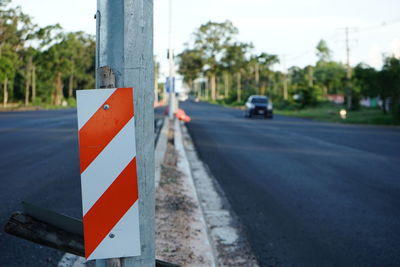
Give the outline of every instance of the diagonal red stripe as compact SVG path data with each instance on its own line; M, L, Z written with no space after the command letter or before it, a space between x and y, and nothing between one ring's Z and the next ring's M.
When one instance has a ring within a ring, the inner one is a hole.
M138 199L138 190L136 166L136 158L134 158L121 173L117 178L84 216L83 220L84 228L85 257L88 258L101 242L124 215L129 209Z
M118 88L93 115L79 131L80 163L80 171L82 174L85 170L93 161L134 115L133 96L133 92L132 88ZM104 105L109 105L109 110L104 109Z

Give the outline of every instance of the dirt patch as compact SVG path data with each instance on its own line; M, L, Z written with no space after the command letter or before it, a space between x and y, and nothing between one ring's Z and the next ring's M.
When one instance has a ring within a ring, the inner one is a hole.
M196 201L191 194L185 177L183 173L179 171L177 164L179 156L173 145L173 131L170 129L166 154L161 169L160 183L156 191L156 257L165 261L183 266L212 266L211 262L201 254L201 250L199 250L196 242L203 230L199 227L198 218L200 209Z

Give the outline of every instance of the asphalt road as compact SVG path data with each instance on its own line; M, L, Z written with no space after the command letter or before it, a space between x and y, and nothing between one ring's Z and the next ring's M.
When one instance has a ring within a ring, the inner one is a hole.
M400 128L333 124L281 116L277 116L272 120L244 118L242 111L203 103L185 102L180 105L193 120L187 126L202 159L209 167L211 172L224 191L232 207L243 224L256 255L263 266L400 266Z
M82 218L77 132L76 109L63 110L19 112L0 112L0 179L1 183L0 190L0 267L15 266L22 267L27 266L56 266L64 253L28 242L4 233L3 228L11 213L21 209L20 202L25 201L61 213L78 218ZM160 117L161 112L157 109L156 118Z

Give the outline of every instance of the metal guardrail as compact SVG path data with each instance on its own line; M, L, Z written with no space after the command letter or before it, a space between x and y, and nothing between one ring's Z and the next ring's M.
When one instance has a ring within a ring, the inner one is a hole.
M7 222L4 228L5 232L23 239L42 245L53 248L79 256L84 257L85 253L84 247L83 228L83 224L81 220L63 215L28 203L23 203L23 212L18 211L12 214L10 218ZM156 260L156 267L180 267L177 265L159 260Z

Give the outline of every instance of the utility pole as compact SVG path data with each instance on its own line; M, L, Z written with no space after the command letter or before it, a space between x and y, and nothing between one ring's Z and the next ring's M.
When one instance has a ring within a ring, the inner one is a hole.
M168 107L169 113L169 119L173 119L175 103L174 80L173 82L174 72L173 66L174 64L173 60L174 60L172 45L172 0L169 0L169 31L168 38L169 46L168 50L169 70L169 103Z
M127 267L140 266L155 266L155 201L154 178L154 116L153 101L154 97L153 84L154 75L153 58L153 0L97 0L96 27L96 88L113 86L118 87L134 87L134 92L136 153L137 157L137 168L139 195L139 209L141 252L141 256L107 260L96 260L96 266L101 267L108 265ZM104 84L103 69L108 69L115 77L114 82Z
M347 101L346 106L348 111L351 110L352 106L352 95L351 80L352 76L350 64L350 55L349 36L349 28L347 27L345 28L346 42L346 60L347 74L346 79L346 97Z

